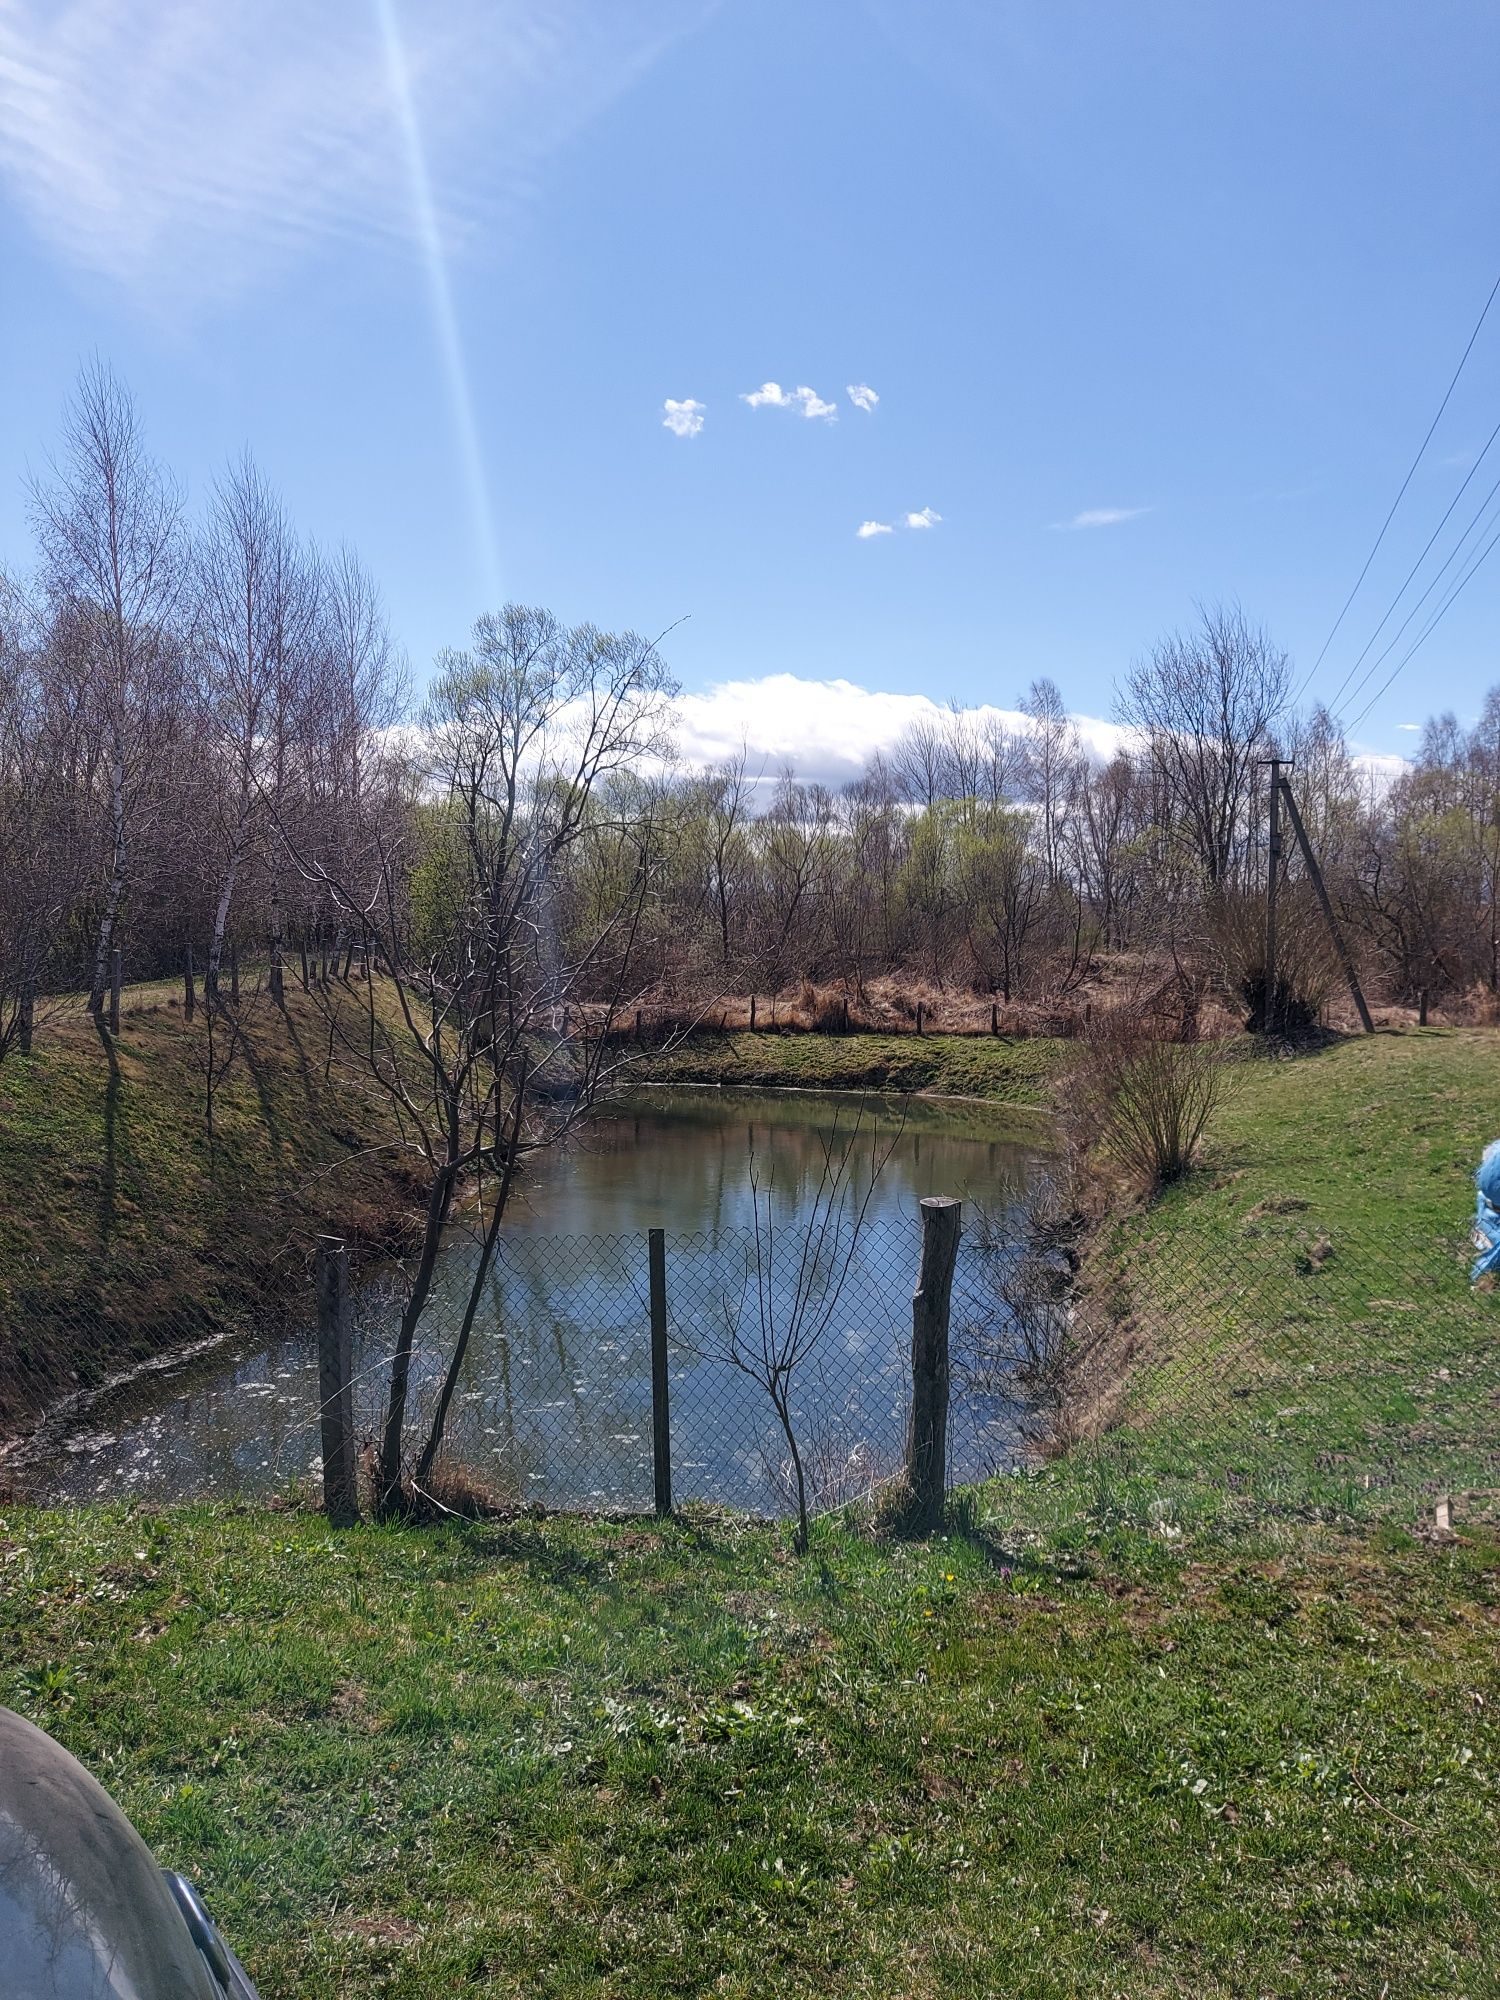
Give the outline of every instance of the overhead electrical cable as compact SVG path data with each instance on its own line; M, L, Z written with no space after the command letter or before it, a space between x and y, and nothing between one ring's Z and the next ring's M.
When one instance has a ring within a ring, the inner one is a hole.
M1319 669L1365 579L1395 515L1445 411L1500 288L1500 276L1497 276L1439 405L1350 592L1338 614L1318 655L1294 698L1299 701Z
M1466 555L1466 547L1472 537L1482 540L1490 524L1483 519L1500 489L1500 478L1496 479L1460 536L1421 594L1416 599L1391 638L1350 690L1344 701L1346 707L1355 700L1399 643L1413 620L1456 560Z
M1336 709L1350 683L1404 596L1453 513L1459 501L1479 470L1500 434L1500 423L1497 423L1431 535L1363 648L1326 704L1330 712Z
M1497 526L1487 542L1465 572L1457 581L1410 648L1348 727L1351 731L1359 725L1388 690L1407 663L1441 621L1449 608L1500 541L1500 526Z

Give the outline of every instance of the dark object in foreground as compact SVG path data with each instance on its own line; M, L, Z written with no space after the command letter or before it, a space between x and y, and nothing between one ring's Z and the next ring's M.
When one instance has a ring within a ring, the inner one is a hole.
M187 1881L158 1868L148 1848L112 1799L70 1754L39 1729L7 1709L0 1709L0 1992L33 2000L117 2000L256 2000L255 1989Z

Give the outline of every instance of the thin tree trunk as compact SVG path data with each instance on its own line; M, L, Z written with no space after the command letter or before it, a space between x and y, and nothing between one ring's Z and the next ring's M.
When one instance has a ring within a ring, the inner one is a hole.
M110 783L113 847L111 873L97 939L89 1002L90 1011L96 1015L102 1013L118 916L126 884L128 853L124 796L123 759L117 742L111 756Z
M209 952L207 980L211 991L216 995L227 927L241 856L240 846L237 841L232 850L217 902Z
M389 1398L383 1431L376 1492L376 1512L383 1515L395 1511L401 1487L402 1445L409 1386L410 1363L415 1331L430 1292L442 1234L451 1201L456 1170L453 1161L457 1136L456 1118L450 1110L449 1157L436 1175L429 1195L422 1250L414 1283L403 1315L392 1363Z

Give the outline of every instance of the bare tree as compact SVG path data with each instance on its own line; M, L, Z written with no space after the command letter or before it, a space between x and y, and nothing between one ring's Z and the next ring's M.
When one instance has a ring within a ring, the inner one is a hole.
M1020 704L1032 727L1022 743L1024 781L1027 795L1038 808L1043 852L1049 886L1057 884L1061 868L1062 825L1065 806L1081 756L1076 732L1069 718L1060 691L1049 677L1035 679Z
M135 817L150 798L153 763L161 747L160 717L171 702L182 668L174 625L183 577L181 511L178 493L146 453L134 403L106 366L97 360L84 368L64 420L62 456L50 480L31 482L32 511L49 591L66 604L79 636L86 691L101 720L104 744L109 861L90 978L90 1009L100 1013L128 882Z
M0 574L0 856L0 1062L16 1046L28 1047L39 1007L45 1007L49 985L59 970L59 943L80 891L81 850L71 821L73 796L56 742L46 672L46 634L20 590Z
M217 889L206 969L208 994L215 994L237 886L247 863L265 851L271 824L285 809L292 738L299 710L306 714L320 606L316 579L278 503L247 453L216 482L197 550L194 641L202 673L201 693L217 775L213 814L217 837Z
M701 1351L746 1375L768 1398L786 1446L797 1512L796 1551L805 1554L809 1540L809 1481L802 1436L805 1426L796 1401L799 1376L814 1358L829 1331L854 1262L873 1194L900 1136L905 1119L883 1143L878 1122L870 1124L866 1162L864 1121L859 1115L846 1131L835 1125L823 1139L819 1180L800 1204L790 1246L784 1248L776 1214L774 1187L762 1185L752 1157L750 1172L753 1225L744 1278L738 1294L724 1294L720 1321L705 1334Z
M572 1130L625 1061L608 1036L623 994L641 977L639 938L659 859L652 798L625 781L665 750L669 681L653 643L588 627L564 628L548 612L513 606L478 621L470 650L442 657L423 721L428 765L398 832L377 819L369 830L370 851L351 863L298 860L382 972L367 974L357 1008L335 987L325 998L331 1050L345 1075L382 1098L430 1179L424 1226L397 1335L377 1468L376 1505L386 1513L402 1504L410 1461L407 1433L411 1362L418 1328L429 1305L439 1251L464 1187L474 1188L478 1240L468 1304L446 1362L435 1415L414 1462L418 1486L430 1477L517 1172L527 1158ZM609 864L594 873L616 885L604 906L591 897L585 922L568 902L569 864L607 850Z
M1262 629L1250 624L1238 606L1203 608L1195 631L1169 635L1128 672L1118 701L1121 719L1143 732L1151 758L1161 774L1172 813L1211 888L1229 883L1243 837L1254 762L1267 753L1273 731L1287 709L1290 695L1291 662Z

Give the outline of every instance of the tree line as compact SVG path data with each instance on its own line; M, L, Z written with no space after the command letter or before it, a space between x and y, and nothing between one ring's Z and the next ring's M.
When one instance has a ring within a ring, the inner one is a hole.
M1123 672L1116 695L1121 747L1105 758L1089 751L1051 679L1033 679L1014 724L992 711L935 714L838 790L754 767L746 752L704 771L674 761L669 674L648 642L512 608L480 620L469 650L442 656L424 702L413 703L377 585L351 548L320 549L300 533L248 453L223 469L195 513L149 450L134 403L107 366L83 369L50 464L28 484L34 551L0 583L0 1056L40 996L82 989L99 1010L116 949L132 979L172 973L191 940L214 994L225 953L383 940L387 959L450 956L481 910L528 927L527 1004L595 1006L645 991L692 1005L715 993L776 992L805 979L860 995L871 980L900 974L1017 1003L1056 1004L1115 962L1147 963L1252 1008L1262 966L1268 758L1284 756L1346 938L1377 993L1407 1002L1421 990L1482 1009L1500 986L1500 687L1471 727L1438 717L1394 780L1356 761L1327 710L1297 711L1289 658L1238 608L1209 608ZM1310 1017L1337 973L1293 853L1284 894L1284 975Z

